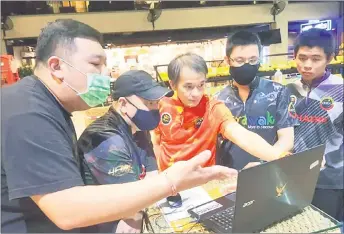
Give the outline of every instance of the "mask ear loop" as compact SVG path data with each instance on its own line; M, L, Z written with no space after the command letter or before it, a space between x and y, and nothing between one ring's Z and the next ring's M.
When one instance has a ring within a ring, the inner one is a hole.
M74 88L70 85L68 84L69 83L63 80L63 83L69 87L71 89L78 95L80 95L80 92L79 92Z
M119 103L121 98L117 99L117 104L121 106L118 106L121 108L119 110L121 114L126 115L126 114L123 110L122 112L122 108L123 104L121 103ZM123 99L125 99L124 97Z
M88 79L87 74L86 74L77 68L72 65L68 62L62 58L58 56L55 57L57 57L63 62L70 66L71 67L75 69L86 77L86 80L88 84ZM64 80L63 79L63 83L67 85L70 88L79 96L82 94L87 93L88 91L88 86L87 89L85 92L80 92L78 91L70 85Z
M138 110L139 108L135 105L129 100L125 97L124 98L124 99Z
M132 119L131 121L132 118L125 112L125 114L121 109L120 111L122 115L124 115L129 118L129 119L132 123ZM136 108L136 106L131 103L127 98L123 97L122 98L126 100L126 102L130 103L132 105Z

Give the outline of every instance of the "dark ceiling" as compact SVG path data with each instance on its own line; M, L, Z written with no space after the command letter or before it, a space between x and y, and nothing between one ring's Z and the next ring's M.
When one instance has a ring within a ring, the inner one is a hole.
M52 14L53 12L52 8L48 5L46 1L1 1L1 13L6 16L13 15L24 15L47 14ZM273 1L256 1L250 0L252 1L160 1L156 6L156 8L164 9L185 8L210 7L215 6L238 5L261 4L272 2ZM149 8L149 5L144 1L89 1L88 12L115 11L124 11L143 10ZM72 5L70 0L70 7L62 7L62 0L60 4L61 5L60 12L67 13L75 13L75 9Z
M149 45L171 43L184 43L196 41L206 41L224 38L229 34L238 30L249 30L255 32L260 32L269 30L269 25L264 25L236 26L231 26L212 28L183 29L177 30L169 30L153 31L143 32L123 33L105 34L103 35L104 43L104 48L108 44L112 44L112 46L122 46L145 45ZM7 44L13 46L36 46L37 38L26 38L24 39L19 39L7 40Z

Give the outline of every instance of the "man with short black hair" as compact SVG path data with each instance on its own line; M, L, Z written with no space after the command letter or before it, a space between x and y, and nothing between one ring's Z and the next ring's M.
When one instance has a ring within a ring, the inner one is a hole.
M235 170L217 166L206 168L199 167L212 156L206 150L191 160L176 164L164 173L132 183L105 185L95 185L85 186L79 170L82 165L77 157L76 136L71 117L72 112L88 109L105 102L110 92L110 77L105 63L106 56L102 46L101 35L98 31L83 23L69 19L55 21L43 29L37 41L37 65L33 75L1 90L2 98L7 101L1 103L2 116L1 121L2 132L1 143L1 232L30 233L46 233L79 232L81 228L127 218L157 201L183 190L198 186L214 179L223 179L237 174Z
M287 89L282 84L256 76L260 65L260 61L262 46L260 40L257 34L247 31L239 31L230 36L227 41L226 54L225 60L230 66L230 84L216 95L218 100L224 101L226 105L232 113L238 123L247 129L259 135L269 143L285 151L292 151L293 147L294 133L294 126L298 123L288 115L289 94ZM225 139L219 148L218 157L219 163L240 170L246 166L258 164L258 158L243 150L234 143Z
M325 30L319 29L311 29L301 33L295 42L294 51L297 68L302 77L300 81L287 85L291 92L289 112L291 116L300 122L300 126L295 128L295 151L302 151L322 144L326 144L322 167L312 203L333 217L341 221L343 220L344 195L343 186L343 172L344 168L343 141L343 79L330 73L326 68L333 58L335 54L335 44L334 39L331 33Z

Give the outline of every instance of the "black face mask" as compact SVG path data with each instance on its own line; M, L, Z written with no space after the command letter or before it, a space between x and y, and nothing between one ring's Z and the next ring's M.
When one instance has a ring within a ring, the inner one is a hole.
M257 74L260 64L252 65L248 63L245 63L245 64L239 67L235 67L231 66L230 69L230 73L233 78L238 84L243 85L247 85L251 83L253 81Z

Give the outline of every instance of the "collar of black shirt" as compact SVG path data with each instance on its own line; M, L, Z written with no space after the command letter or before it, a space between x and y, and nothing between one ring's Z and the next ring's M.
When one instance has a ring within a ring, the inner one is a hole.
M116 129L121 128L123 128L130 133L131 136L132 134L131 128L129 125L119 113L115 110L113 106L112 105L109 109L108 114L107 112L108 118L108 122L112 127Z

